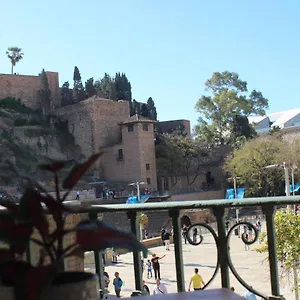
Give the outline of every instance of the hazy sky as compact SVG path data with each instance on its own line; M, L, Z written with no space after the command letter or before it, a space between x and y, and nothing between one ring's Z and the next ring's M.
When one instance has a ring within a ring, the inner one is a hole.
M250 89L260 90L269 100L270 112L300 107L297 90L300 85L300 0L290 0L215 1L193 0L103 0L72 1L66 0L38 1L32 0L12 2L1 0L0 58L0 73L10 73L10 63L5 54L8 46L19 46L24 50L24 59L17 65L15 72L22 74L37 74L43 69L59 72L61 85L64 81L72 81L74 65L78 65L84 82L88 77L101 78L105 72L112 74L119 71L126 73L133 87L133 98L140 102L146 101L150 95L157 105L159 120L178 119L190 119L195 126L198 115L194 108L196 101L205 91L204 82L215 71L233 71L239 73L242 79L247 81Z

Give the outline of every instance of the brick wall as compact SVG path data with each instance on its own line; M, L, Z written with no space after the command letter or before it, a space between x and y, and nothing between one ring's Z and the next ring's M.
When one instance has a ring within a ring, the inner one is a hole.
M0 99L8 97L13 97L21 100L26 106L36 109L40 107L38 92L41 88L41 85L39 76L22 75L18 75L0 74ZM60 104L60 98L58 78L58 73L54 72L46 72L48 79L52 97L52 106L54 107Z

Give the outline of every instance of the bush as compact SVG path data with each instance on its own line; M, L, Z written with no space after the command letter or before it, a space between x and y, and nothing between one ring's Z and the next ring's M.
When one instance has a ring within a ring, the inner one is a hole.
M24 105L20 100L21 99L10 98L7 98L0 100L0 108L6 109L10 109L20 113L36 113L36 111Z

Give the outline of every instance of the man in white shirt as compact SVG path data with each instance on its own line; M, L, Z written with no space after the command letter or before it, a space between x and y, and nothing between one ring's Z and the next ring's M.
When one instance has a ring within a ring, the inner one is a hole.
M156 295L167 294L167 289L165 285L161 283L159 279L157 279L156 282L156 287L154 288L153 295Z

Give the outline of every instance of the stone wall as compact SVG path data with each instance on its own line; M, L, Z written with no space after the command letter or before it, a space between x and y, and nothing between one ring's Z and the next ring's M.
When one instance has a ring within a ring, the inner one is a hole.
M27 106L31 108L36 109L40 108L40 103L38 95L38 92L41 88L40 76L18 75L0 74L0 99L11 97L19 99ZM48 79L51 92L52 100L52 107L54 108L60 104L59 81L58 77L58 73L54 72L46 72Z
M70 133L72 133L75 138L76 144L80 146L83 154L88 157L94 153L94 139L93 141L94 133L93 120L92 116L93 112L93 102L90 98L86 100L76 104L70 105L60 108L56 110L56 114L61 117L62 120L68 120L68 128Z

